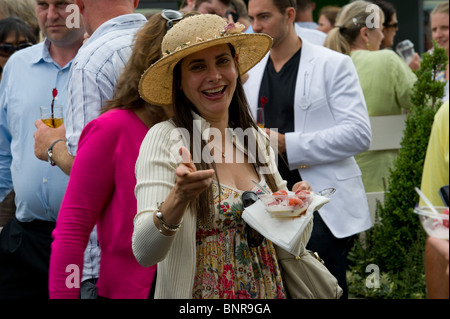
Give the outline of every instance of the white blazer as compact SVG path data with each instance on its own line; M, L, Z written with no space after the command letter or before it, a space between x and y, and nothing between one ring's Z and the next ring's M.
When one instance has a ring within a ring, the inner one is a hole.
M371 129L364 97L354 65L350 57L320 46L303 41L301 56L296 86L294 111L295 132L285 134L288 160L291 169L298 169L302 179L310 183L314 191L334 186L337 190L330 202L321 208L319 213L336 238L347 237L369 229L372 225L365 191L361 178L361 172L353 156L367 150L371 142ZM258 105L259 91L265 68L269 58L269 54L249 72L249 78L244 86L252 114L255 116Z

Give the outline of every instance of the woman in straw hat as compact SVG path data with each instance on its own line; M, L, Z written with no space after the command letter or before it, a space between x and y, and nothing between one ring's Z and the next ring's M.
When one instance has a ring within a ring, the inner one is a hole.
M255 190L252 179L274 192L287 187L277 171L273 151L266 136L259 131L249 112L240 77L256 64L270 49L273 40L265 34L242 34L240 25L229 24L220 16L205 14L184 19L171 29L163 40L162 49L165 55L144 73L140 82L140 93L149 103L165 106L173 105L174 117L153 127L144 139L136 165L137 184L135 192L138 203L138 213L134 220L133 251L141 265L148 266L158 263L158 271L155 298L285 298L286 295L273 243L263 238L256 240L242 218L243 204L241 196L247 190ZM307 182L299 182L292 190L311 189ZM305 245L311 229L310 223L302 239ZM247 144L239 132L246 132Z
M133 230L133 219L136 213L136 199L134 195L135 178L134 169L140 146L149 128L161 121L168 119L173 114L171 109L152 105L141 99L138 90L138 84L144 71L161 57L161 43L166 30L187 15L191 16L197 14L193 12L185 14L172 10L164 10L153 15L143 27L137 32L132 53L117 83L114 97L106 103L101 115L87 124L81 135L78 152L71 172L70 179L59 213L53 241L50 261L49 284L50 299L80 298L80 277L75 275L83 273L84 249L94 225L98 224L98 238L101 249L101 256L99 278L97 282L98 296L113 299L146 299L153 296L152 286L155 278L156 266L144 268L134 258L131 248L131 238ZM72 266L69 278L67 271L68 264Z

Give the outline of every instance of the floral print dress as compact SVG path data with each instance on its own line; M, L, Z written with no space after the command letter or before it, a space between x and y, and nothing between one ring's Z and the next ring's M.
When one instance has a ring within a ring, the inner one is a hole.
M221 184L219 201L219 185L214 181L214 197L215 209L214 216L206 222L197 219L196 247L197 255L197 261L193 292L193 298L200 299L215 299L219 298L230 299L284 299L286 295L274 247L270 240L264 239L260 247L250 248L248 243L245 228L246 224L241 216L244 208L241 198L243 192Z

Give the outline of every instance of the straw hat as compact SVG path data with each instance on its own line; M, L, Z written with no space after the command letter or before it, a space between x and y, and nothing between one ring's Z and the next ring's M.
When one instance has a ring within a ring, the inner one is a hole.
M173 70L176 64L185 57L194 53L213 46L229 43L233 45L239 57L239 65L241 75L246 73L264 57L270 49L272 44L272 38L264 34L249 34L241 33L243 26L237 23L228 24L226 20L219 16L214 14L200 14L183 19L167 32L163 39L162 46L163 57L148 68L142 76L139 85L139 91L142 98L151 104L163 106L168 106L172 105Z

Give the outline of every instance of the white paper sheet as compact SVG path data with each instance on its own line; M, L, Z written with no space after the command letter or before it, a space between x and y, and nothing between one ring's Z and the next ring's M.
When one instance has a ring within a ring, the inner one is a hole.
M300 251L300 238L307 225L313 216L313 212L319 209L325 204L329 202L330 198L317 195L314 195L313 200L309 206L305 214L295 218L279 218L273 217L266 209L266 207L260 199L244 210L242 217L249 225L275 244L294 255L299 255Z

